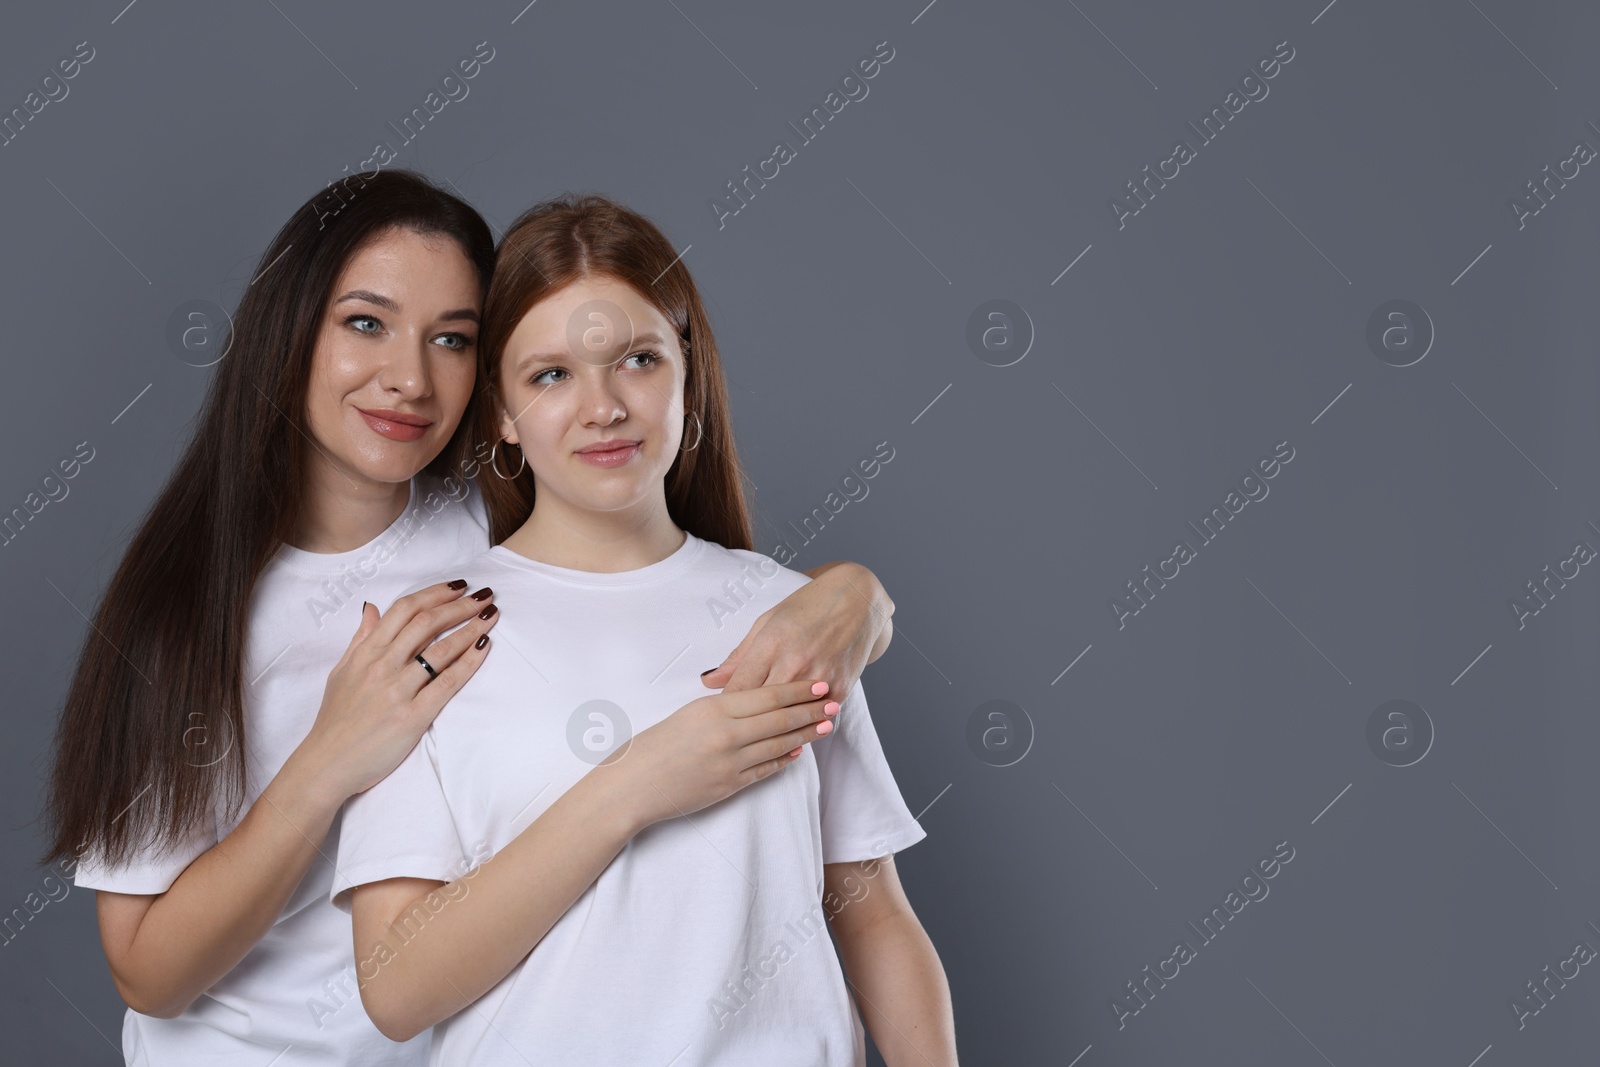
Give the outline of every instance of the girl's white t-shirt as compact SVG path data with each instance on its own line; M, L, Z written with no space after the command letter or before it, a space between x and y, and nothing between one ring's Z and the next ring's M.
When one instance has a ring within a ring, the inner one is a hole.
M347 552L323 554L282 545L259 578L250 606L244 697L247 765L245 808L253 804L311 728L319 711L328 677L358 627L363 599L386 610L400 592L422 587L431 576L466 577L461 567L490 543L484 505L475 484L458 479L445 481L423 472L411 480L409 502L399 518L371 543ZM240 962L177 1018L165 1019L127 1011L121 1043L129 1066L332 1067L336 1065L421 1065L428 1059L429 1033L400 1045L381 1035L365 1012L355 983L350 917L328 902L340 827L337 821L274 925ZM230 833L238 821L224 823L219 810L209 830L159 854L147 850L128 863L108 868L91 851L77 860L74 885L129 894L163 894L193 860ZM233 740L207 716L206 761L221 760Z
M900 796L858 684L843 701L833 732L808 744L795 763L707 808L654 824L634 837L519 965L477 1001L435 1027L431 1065L617 1064L848 1067L864 1063L862 1027L828 932L823 899L823 864L884 857L926 836ZM617 745L709 693L699 673L723 661L762 613L811 579L752 551L733 550L688 534L680 548L654 564L626 572L596 573L551 566L495 545L466 568L470 582L492 586L503 616L492 633L492 653L392 775L346 804L333 888L337 904L349 908L349 887L400 876L458 882L440 909L470 898L471 870L506 845ZM408 938L428 935L425 906L399 924ZM382 959L357 959L362 974L373 973Z

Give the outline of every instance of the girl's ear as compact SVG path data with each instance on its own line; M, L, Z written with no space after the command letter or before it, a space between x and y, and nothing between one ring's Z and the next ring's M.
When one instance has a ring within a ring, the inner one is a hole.
M507 442L511 444L520 444L515 425L507 409L502 407L500 411L500 436Z

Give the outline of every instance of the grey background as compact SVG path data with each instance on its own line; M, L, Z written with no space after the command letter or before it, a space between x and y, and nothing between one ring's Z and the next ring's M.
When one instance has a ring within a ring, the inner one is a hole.
M949 975L965 1063L1557 1064L1593 1057L1600 979L1588 966L1520 1030L1507 1002L1584 940L1600 949L1594 826L1599 577L1590 565L1520 631L1508 602L1581 539L1598 548L1594 240L1600 181L1590 164L1521 230L1506 201L1582 141L1600 147L1596 8L1576 2L1014 3L626 3L319 4L274 0L228 5L115 0L9 11L0 44L0 111L9 111L78 40L97 55L0 155L5 227L6 395L0 511L9 512L82 440L96 457L0 554L7 652L0 913L40 889L38 805L52 728L86 622L136 521L166 477L209 377L168 350L165 321L187 299L234 305L270 236L300 201L359 162L477 41L490 41L496 58L394 161L452 182L499 227L534 200L568 188L619 197L660 222L709 296L768 550L880 441L896 456L794 561L860 560L877 570L897 604L894 648L868 675L875 719L906 800L930 833L897 864ZM120 1016L85 890L47 906L0 949L0 1034L36 1062L115 1063ZM883 39L896 50L869 88L720 231L708 204ZM1269 87L1120 231L1107 204L1284 39L1297 52ZM1107 604L1284 439L1296 457L1124 630ZM1283 840L1296 858L1123 1029L1109 1004ZM1438 335L1425 359L1401 369L1379 361L1364 339L1372 310L1396 297L1425 307ZM1423 761L1397 769L1367 746L1367 718L1391 698L1421 704L1437 734ZM968 316L991 298L1024 307L1036 335L1025 359L995 368L967 347ZM994 768L967 744L968 721L991 699L1023 707L1033 736L1021 762Z

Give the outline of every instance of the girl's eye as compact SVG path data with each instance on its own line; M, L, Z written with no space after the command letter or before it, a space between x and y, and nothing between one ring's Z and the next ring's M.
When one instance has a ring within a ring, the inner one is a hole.
M345 323L360 332L365 333L369 333L376 332L376 328L381 328L381 325L375 317L368 315L364 315L356 314L346 318ZM371 330L365 329L360 326L361 323L367 323L372 325L375 329Z
M436 340L449 342L446 347L459 351L465 350L473 346L473 339L460 333L448 333L439 336Z
M662 357L653 351L642 350L624 358L622 362L625 364L632 360L645 359L650 362L634 369L645 369L661 361ZM555 381L546 378L547 375L567 373L563 368L553 367L537 373L530 378L530 383L538 385L549 384L555 384Z

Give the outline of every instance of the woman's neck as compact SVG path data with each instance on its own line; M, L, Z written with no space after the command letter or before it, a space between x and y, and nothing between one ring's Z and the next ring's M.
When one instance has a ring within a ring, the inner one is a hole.
M639 569L665 559L682 546L687 536L672 520L663 499L657 503L611 512L593 512L571 506L548 495L539 497L527 521L502 543L506 548L528 558L554 566L598 573L613 573Z
M369 543L392 524L405 508L410 496L410 481L387 483L349 475L320 463L313 463L303 490L299 517L291 543L296 548L313 553L336 553L353 550Z

